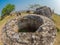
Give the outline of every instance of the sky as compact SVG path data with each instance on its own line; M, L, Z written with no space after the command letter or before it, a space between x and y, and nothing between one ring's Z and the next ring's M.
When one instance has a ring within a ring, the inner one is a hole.
M56 12L54 13L60 14L60 0L0 0L0 14L1 16L1 12L4 7L8 4L14 4L15 6L15 11L18 11L28 9L29 5L34 4L39 4L43 6L45 6L45 5L51 8Z

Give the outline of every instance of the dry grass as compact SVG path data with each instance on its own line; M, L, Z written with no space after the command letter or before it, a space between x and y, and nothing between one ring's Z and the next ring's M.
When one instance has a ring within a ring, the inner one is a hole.
M59 16L55 14L54 13L53 18L57 28L59 29L57 33L56 39L54 43L54 45L60 45L60 16Z
M56 25L56 27L60 29L60 16L55 14L54 16L53 14L53 18Z

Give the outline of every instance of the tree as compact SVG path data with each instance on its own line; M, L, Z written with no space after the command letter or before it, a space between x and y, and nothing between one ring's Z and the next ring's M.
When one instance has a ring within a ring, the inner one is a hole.
M39 4L32 4L34 5L30 5L29 8L33 10L35 10L37 8L42 6Z
M2 10L1 16L4 17L5 15L9 15L14 9L15 11L15 5L9 4L7 4Z

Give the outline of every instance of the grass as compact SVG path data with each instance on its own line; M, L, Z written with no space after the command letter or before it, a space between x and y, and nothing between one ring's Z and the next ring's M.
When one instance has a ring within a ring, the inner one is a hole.
M53 15L53 19L56 25L56 27L60 29L60 16L55 14Z
M54 45L60 45L60 16L59 16L55 14L52 15L54 16L52 16L57 28L58 29L56 39ZM9 20L14 18L16 16L9 16L5 17L1 22L0 20L0 32L1 34L1 30L5 23ZM23 17L26 13L22 13ZM0 45L3 45L1 42L0 40Z
M57 34L56 39L54 43L54 45L60 45L60 16L55 14L53 15L53 19L56 25L57 29Z

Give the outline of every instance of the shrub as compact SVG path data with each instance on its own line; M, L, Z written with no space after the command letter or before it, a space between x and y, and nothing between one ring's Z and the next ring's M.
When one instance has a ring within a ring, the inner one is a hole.
M1 15L2 18L5 16L10 14L15 8L15 6L11 4L7 4L2 10Z

